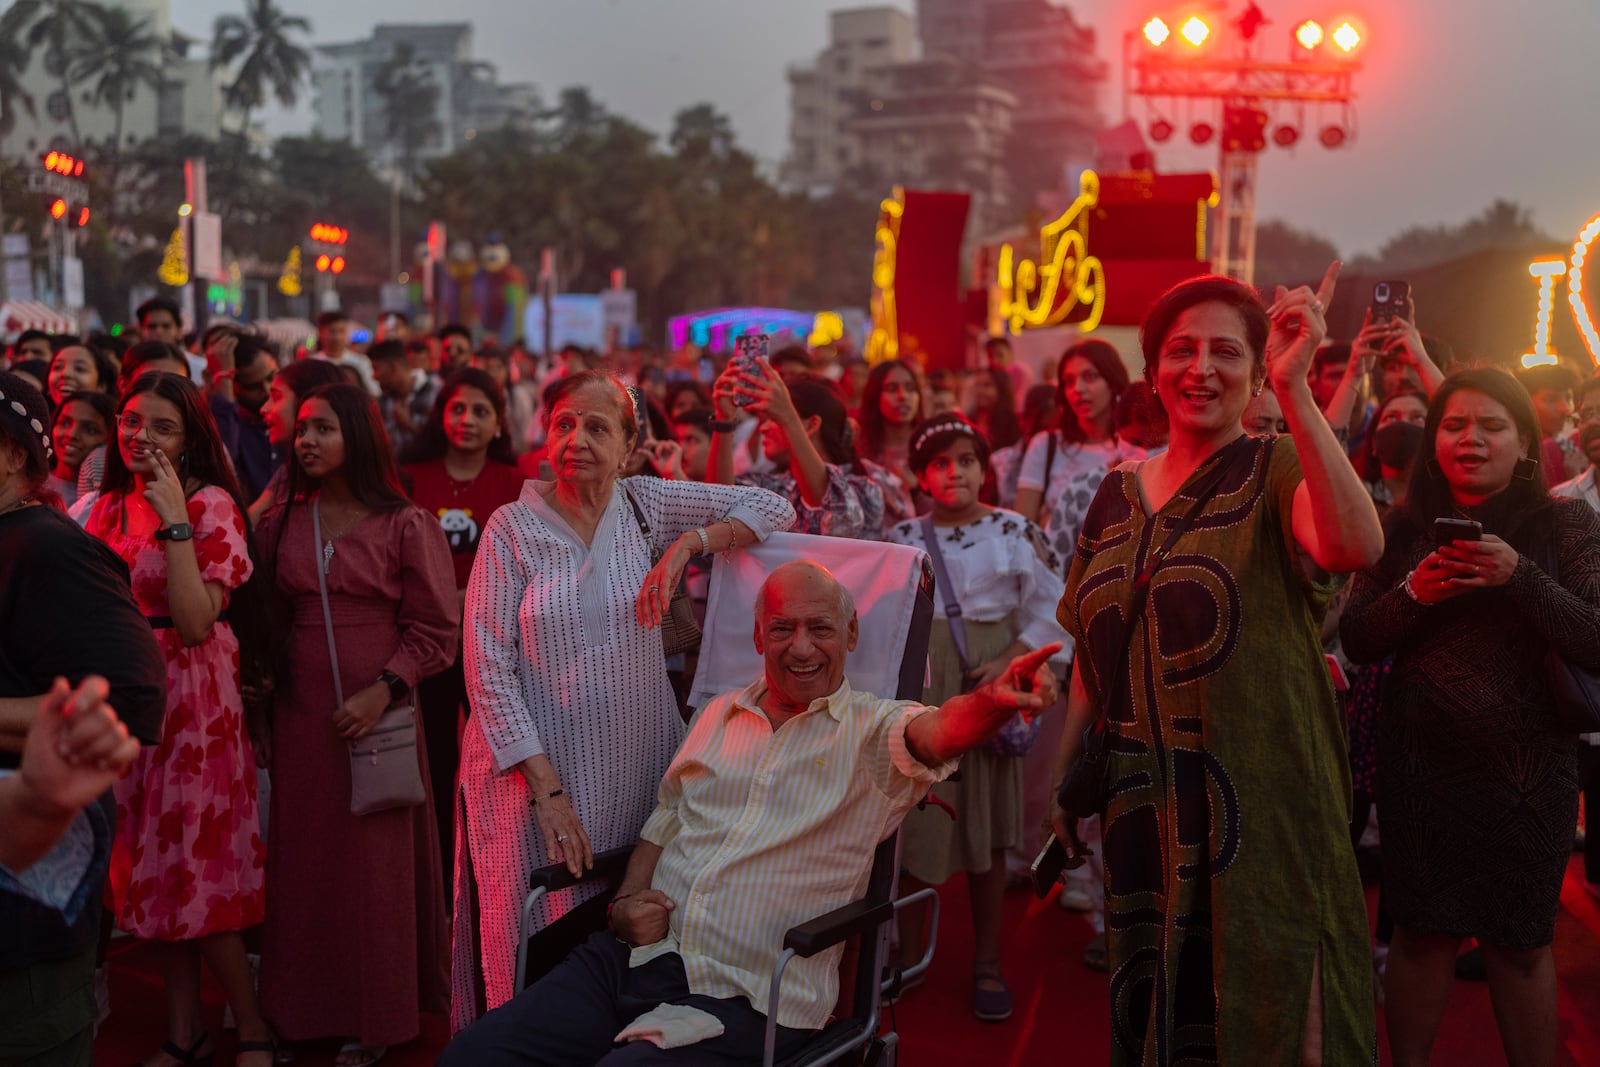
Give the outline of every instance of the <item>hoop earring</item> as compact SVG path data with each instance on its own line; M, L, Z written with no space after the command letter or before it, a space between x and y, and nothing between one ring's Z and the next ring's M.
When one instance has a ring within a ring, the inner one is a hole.
M1538 475L1540 467L1539 461L1530 455L1519 457L1513 469L1513 479L1521 481L1533 481Z

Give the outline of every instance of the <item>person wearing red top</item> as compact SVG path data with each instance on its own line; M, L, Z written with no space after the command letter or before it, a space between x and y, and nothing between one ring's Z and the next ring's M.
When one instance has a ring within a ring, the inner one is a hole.
M428 420L404 458L403 470L413 502L440 521L452 553L458 597L464 597L482 531L496 509L517 499L525 478L516 466L503 391L487 372L467 366L453 374L442 387ZM454 779L459 761L460 709L469 714L459 645L452 666L421 682L421 703L435 798L454 797ZM436 805L443 873L448 887L453 876L453 804L441 802Z

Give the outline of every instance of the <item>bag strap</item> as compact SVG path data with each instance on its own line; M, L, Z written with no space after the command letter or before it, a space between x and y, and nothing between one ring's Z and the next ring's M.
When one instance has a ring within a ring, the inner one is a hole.
M318 582L336 698L340 708L344 705L341 677L325 575L328 560L323 556L319 506L319 501L312 500L312 517L314 537L314 560Z
M1042 502L1047 498L1051 487L1051 477L1059 445L1057 438L1057 431L1051 429L1048 433L1048 442L1047 455L1040 493ZM1033 517L1024 516L1032 521Z
M921 519L923 536L935 575L935 585L943 605L963 677L969 670L965 624L960 604L954 593L938 541L931 513Z
M656 551L652 537L651 529L645 516L636 499L626 485L622 485L621 488L632 510L653 560L656 556Z

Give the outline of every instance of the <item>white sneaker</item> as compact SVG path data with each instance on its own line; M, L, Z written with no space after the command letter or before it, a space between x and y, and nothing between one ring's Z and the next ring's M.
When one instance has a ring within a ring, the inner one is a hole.
M1087 886L1075 881L1068 881L1063 887L1058 898L1058 904L1064 910L1079 912L1091 912L1094 908L1094 901L1091 890Z

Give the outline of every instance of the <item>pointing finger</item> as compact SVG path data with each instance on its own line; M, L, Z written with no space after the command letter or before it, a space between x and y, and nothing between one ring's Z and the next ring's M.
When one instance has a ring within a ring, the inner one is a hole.
M1053 642L1030 652L1022 654L1014 659L1011 665L1015 670L1019 678L1030 679L1038 668L1064 647L1061 642Z
M1317 290L1317 298L1323 305L1325 310L1330 306L1336 289L1338 278L1342 269L1342 261L1336 259L1329 266L1322 281Z

